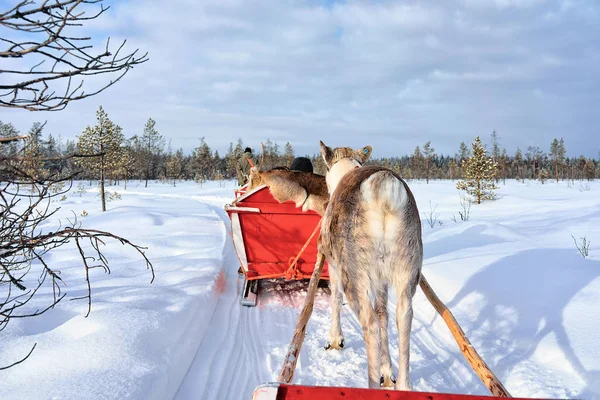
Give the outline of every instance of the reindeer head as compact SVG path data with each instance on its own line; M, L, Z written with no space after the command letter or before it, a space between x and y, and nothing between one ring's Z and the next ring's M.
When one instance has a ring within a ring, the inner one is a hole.
M348 172L353 169L361 167L371 156L372 148L371 146L366 146L360 149L356 150L346 147L340 147L332 149L320 141L321 153L327 169L326 179L328 188L330 193L334 191L341 178Z

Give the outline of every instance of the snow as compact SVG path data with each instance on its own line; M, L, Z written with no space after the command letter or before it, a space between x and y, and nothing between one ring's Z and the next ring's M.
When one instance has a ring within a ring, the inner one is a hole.
M127 187L109 187L123 198L109 203L107 212L101 213L96 189L88 187L87 194L69 193L53 223L88 211L88 217L80 217L84 227L108 230L145 247L157 273L154 283L139 255L114 242L104 248L113 272L109 276L100 270L92 270L92 313L86 318L87 300L64 301L40 317L12 321L0 335L0 365L10 364L24 356L35 342L37 347L27 361L0 373L0 399L250 399L255 386L277 379L307 289L307 282L263 281L257 308L240 307L241 280L237 274L238 263L229 234L229 221L222 205L232 200L234 182L178 183L176 187L152 181L146 189L142 183L130 182ZM473 344L514 397L600 398L600 232L600 183L570 185L566 183L510 182L500 186L497 201L472 206L470 221L459 221L459 194L452 182L409 182L423 217L435 205L441 224L423 226L425 259L423 272L438 295L450 308ZM417 291L411 342L411 378L415 390L485 395L489 394L462 356L446 326L422 294ZM319 288L293 382L300 384L366 387L366 356L359 323L345 305L341 323L347 345L343 351L324 351L330 318L328 290ZM82 270L73 247L63 247L49 254L49 262L60 267L69 297L84 296L86 287ZM394 295L390 297L391 353L397 358ZM571 236L590 239L589 257L584 259L576 249ZM52 294L44 291L30 306L34 309L46 303Z

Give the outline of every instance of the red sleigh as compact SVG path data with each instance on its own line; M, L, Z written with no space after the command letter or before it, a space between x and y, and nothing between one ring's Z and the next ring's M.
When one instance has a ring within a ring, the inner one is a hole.
M262 185L248 192L245 186L235 191L236 199L224 207L230 218L233 243L240 265L245 277L245 281L241 304L247 306L256 306L258 295L258 281L262 279L310 279L317 259L317 242L321 217L313 211L304 212L292 202L279 203L272 195L268 187ZM329 280L328 272L326 264L320 279Z

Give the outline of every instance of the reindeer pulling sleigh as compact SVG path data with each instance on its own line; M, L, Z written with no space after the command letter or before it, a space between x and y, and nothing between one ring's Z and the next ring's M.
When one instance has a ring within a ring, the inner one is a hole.
M420 219L415 200L408 186L397 174L386 168L362 165L371 157L371 146L356 150L345 147L332 149L321 142L321 152L327 168L326 177L310 173L285 170L260 171L260 166L252 168L248 184L237 193L234 203L224 206L231 219L233 241L245 278L241 305L256 306L259 280L276 278L295 279L310 279L304 306L300 314L278 381L256 387L253 400L322 398L333 399L482 399L491 397L413 392L408 375L413 296L418 285L446 323L466 359L494 397L512 397L473 347L452 314L436 295L421 272L423 258ZM344 342L340 321L343 292L362 326L368 361L368 389L337 387L316 387L292 385L293 374L313 307L315 293L320 280L328 280L331 291L332 323L326 349L343 349ZM396 321L399 335L399 369L397 380L392 371L388 341L388 325L387 304L388 286L393 286L397 295ZM398 391L384 390L395 387Z

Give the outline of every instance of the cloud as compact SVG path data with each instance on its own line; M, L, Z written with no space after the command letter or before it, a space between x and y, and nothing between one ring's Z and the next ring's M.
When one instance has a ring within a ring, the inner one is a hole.
M33 121L48 119L47 130L72 138L94 121L96 108L102 104L112 119L123 127L126 135L140 134L148 116L156 120L159 131L172 141L172 146L190 151L203 137L222 154L239 137L254 148L268 137L282 144L290 140L299 154L317 153L320 138L334 145L364 146L372 143L376 157L407 153L430 139L438 152L455 153L461 141L470 142L476 134L486 138L495 128L510 153L534 143L545 148L555 136L565 138L570 154L596 155L598 115L591 105L597 103L600 86L599 4L592 0L547 1L525 0L373 1L352 1L322 2L315 0L276 1L214 0L198 2L190 0L114 0L109 14L87 27L98 38L128 39L128 47L150 52L150 62L134 69L112 89L93 98L72 104L62 113L46 114L1 110L0 120L14 122L25 131Z

